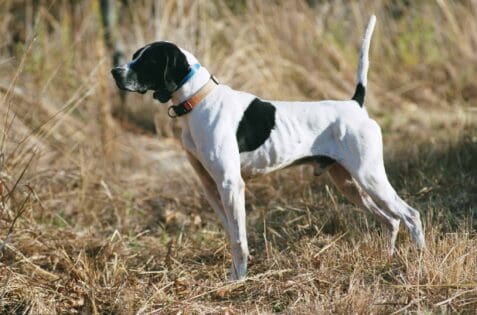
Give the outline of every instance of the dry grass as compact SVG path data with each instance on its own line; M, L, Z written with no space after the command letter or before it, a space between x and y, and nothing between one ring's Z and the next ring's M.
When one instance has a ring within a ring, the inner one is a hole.
M371 11L377 14L378 22L371 50L368 108L384 129L386 163L391 182L405 199L422 212L429 249L421 254L414 249L405 232L399 235L397 255L387 258L380 225L368 215L357 211L338 194L326 177L316 180L307 167L291 169L255 180L247 185L249 242L253 259L246 281L235 283L223 282L230 259L218 221L206 203L176 140L163 136L171 126L163 107L149 96L129 95L130 112L149 124L157 111L160 136L127 132L116 122L106 122L105 105L120 101L107 72L109 66L95 2L40 2L35 8L27 1L2 1L0 61L0 124L2 128L0 164L0 313L62 314L67 313L287 313L474 313L477 305L477 130L476 126L477 8L475 1L421 1L407 6L398 1L366 1L351 5L347 1L319 2L314 9L302 1L160 1L159 15L150 1L138 2L121 10L119 31L128 54L143 44L158 38L172 40L192 51L223 83L273 99L349 98L353 90L358 47L363 30Z

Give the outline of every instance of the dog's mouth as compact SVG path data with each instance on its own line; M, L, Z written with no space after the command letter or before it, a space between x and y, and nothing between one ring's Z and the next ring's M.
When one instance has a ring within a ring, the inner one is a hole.
M121 82L121 81L115 78L115 82L117 86L120 90L123 90L128 91L128 90Z
M166 92L159 90L155 90L153 94L153 98L161 102L161 103L165 103L171 99L171 94L170 92Z
M125 74L126 69L125 71L124 67L116 67L111 70L113 77L118 88L121 90L132 92L137 92L141 94L145 94L148 90L148 89L145 85L139 84L134 80L130 80L132 79L128 77L127 73Z
M127 86L120 80L115 79L117 80L115 80L117 87L121 90L131 92L137 92L141 94L145 94L148 90L147 88L141 88L133 89Z

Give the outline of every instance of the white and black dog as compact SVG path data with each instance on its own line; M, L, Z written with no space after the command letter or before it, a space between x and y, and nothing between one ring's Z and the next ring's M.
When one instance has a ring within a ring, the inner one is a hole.
M390 233L389 251L393 252L400 221L404 221L418 247L423 248L425 244L419 213L400 198L387 179L383 162L383 148L380 128L374 120L370 119L363 105L367 80L369 46L376 19L372 16L366 30L360 53L356 91L351 100L310 102L264 101L249 93L234 90L217 82L192 54L168 42L154 42L138 50L128 64L113 69L112 73L119 89L143 93L153 89L153 97L163 103L172 100L174 105L169 108L170 115L177 118L182 128L182 141L190 162L200 178L208 201L219 217L229 239L232 256L231 279L240 279L246 276L248 254L244 192L244 179L294 165L306 163L314 165L316 174L328 171L335 185L351 202L375 215L386 226Z

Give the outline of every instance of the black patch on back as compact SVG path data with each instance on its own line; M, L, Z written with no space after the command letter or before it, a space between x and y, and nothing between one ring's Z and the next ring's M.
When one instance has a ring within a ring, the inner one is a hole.
M355 100L360 106L361 107L363 106L365 95L365 87L360 83L358 83L354 94L352 98L352 100Z
M257 98L255 98L246 109L237 129L236 137L240 153L245 152L254 151L264 143L269 137L272 130L275 126L275 118L276 108L271 103L262 101Z

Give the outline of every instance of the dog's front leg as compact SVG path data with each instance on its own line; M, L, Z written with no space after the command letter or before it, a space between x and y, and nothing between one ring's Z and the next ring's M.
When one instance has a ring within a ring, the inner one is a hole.
M220 196L227 222L228 228L228 235L232 257L232 265L230 271L230 280L237 280L245 278L247 270L247 262L249 254L246 231L245 194L245 185L241 176L240 163L240 157L237 145L232 141L227 138L208 147L204 146L205 150L199 153L201 157L202 164L211 176L215 183Z
M230 269L230 280L237 280L245 277L247 272L248 248L246 229L245 196L244 192L245 186L241 176L241 164L240 155L234 132L223 132L230 130L228 122L226 125L219 124L213 127L203 128L209 125L202 122L209 120L209 116L196 120L197 124L191 123L191 134L195 149L195 161L199 163L209 177L213 181L220 198L220 203L223 215L219 213L226 227L231 250L232 260L232 265Z
M196 172L203 186L204 192L207 200L210 205L214 210L221 222L223 227L225 230L228 238L229 231L228 221L227 217L223 209L223 207L218 190L216 184L207 171L203 166L200 161L195 158L191 153L187 152L187 156L192 166Z
M244 193L245 185L240 175L239 176L229 177L225 177L218 183L218 187L227 217L229 226L229 236L232 258L232 266L230 272L230 280L238 280L243 278L246 276L247 268L247 262L249 254L246 232L246 218Z

